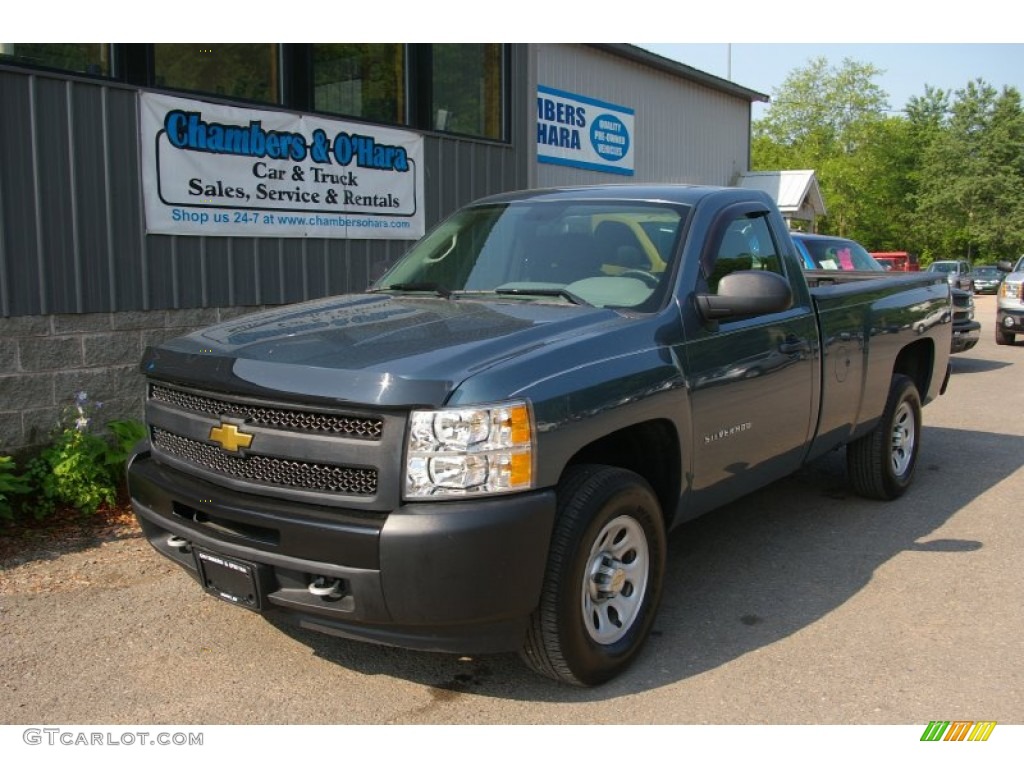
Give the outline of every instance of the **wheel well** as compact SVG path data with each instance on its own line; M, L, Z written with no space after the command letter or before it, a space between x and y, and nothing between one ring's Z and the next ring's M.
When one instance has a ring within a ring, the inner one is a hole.
M934 362L934 344L929 340L921 340L907 346L899 353L894 366L894 374L903 374L909 376L914 382L922 399L925 399L929 390Z
M582 448L568 462L567 467L582 464L602 464L630 470L643 477L652 487L660 503L667 525L677 505L680 492L681 457L678 436L673 425L668 420L655 420L631 426L609 434Z

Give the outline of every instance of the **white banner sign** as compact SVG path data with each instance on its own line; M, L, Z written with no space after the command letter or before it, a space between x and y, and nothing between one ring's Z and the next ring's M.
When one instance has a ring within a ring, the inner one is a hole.
M634 174L634 110L595 99L543 86L537 86L537 153L539 162L582 168L630 176Z
M148 232L184 235L347 238L352 239L415 239L424 235L423 186L423 137L416 133L289 113L232 107L144 92L141 99L140 137L143 167L142 176Z

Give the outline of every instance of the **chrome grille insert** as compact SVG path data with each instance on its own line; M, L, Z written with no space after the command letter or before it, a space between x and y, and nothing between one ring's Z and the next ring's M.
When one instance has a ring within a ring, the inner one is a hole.
M280 429L340 435L347 437L378 441L382 438L383 420L378 418L333 414L252 404L237 403L160 386L154 384L150 389L150 398L154 401L168 404L177 408L218 418L227 415L241 417L251 424Z
M152 431L152 442L157 449L180 460L207 470L243 480L286 488L365 496L375 495L377 491L377 471L372 469L349 467L271 457L253 454L233 456L216 447L154 427Z

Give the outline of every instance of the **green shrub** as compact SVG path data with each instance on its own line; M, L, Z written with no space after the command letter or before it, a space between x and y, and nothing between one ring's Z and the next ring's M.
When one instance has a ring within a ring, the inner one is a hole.
M128 420L114 420L106 425L110 435L98 435L92 432L95 411L102 407L102 403L91 403L84 391L75 395L73 404L64 411L51 443L34 459L28 463L23 480L28 489L23 507L38 519L51 515L58 504L70 505L85 514L93 514L103 505L114 505L123 482L124 467L134 445L146 435L144 424Z
M36 500L28 502L30 509L38 519L51 514L58 503L71 505L85 514L94 514L102 504L114 504L117 493L117 483L113 481L106 460L108 445L101 437L82 431L67 428L57 434L53 443L28 464L27 478L37 491Z
M112 435L113 442L108 445L105 461L113 476L120 479L123 475L128 460L132 454L135 445L147 436L147 429L143 423L135 420L114 420L107 423L106 427Z
M15 496L22 495L29 491L29 484L24 478L16 474L16 464L12 456L0 456L0 518L7 520L14 520L14 508L8 494Z

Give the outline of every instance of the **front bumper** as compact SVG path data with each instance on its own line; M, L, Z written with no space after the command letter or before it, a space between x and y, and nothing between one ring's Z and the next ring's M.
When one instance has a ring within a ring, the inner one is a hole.
M538 603L555 513L554 491L541 491L467 501L407 504L385 515L283 501L229 490L158 463L146 452L141 452L129 462L128 481L134 511L150 544L202 583L196 550L252 564L261 611L279 613L304 627L344 637L409 648L460 653L486 653L519 649L529 618ZM331 596L316 595L308 587L319 578L339 585Z
M979 342L981 324L977 321L955 322L952 331L952 338L951 353L954 354L964 352L970 350Z
M997 307L996 324L997 328L1006 333L1024 333L1024 306L1018 309L1012 309L1001 306Z

